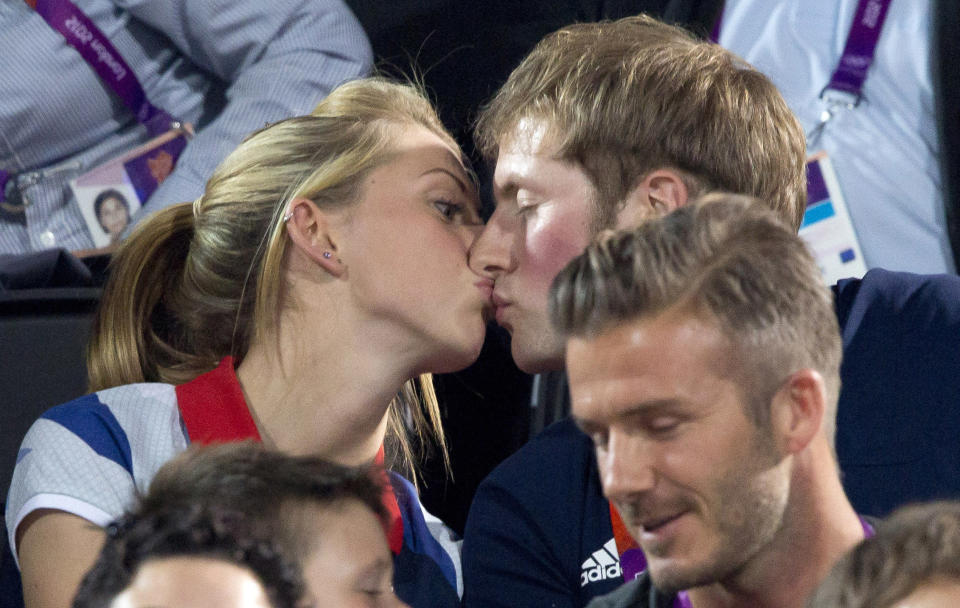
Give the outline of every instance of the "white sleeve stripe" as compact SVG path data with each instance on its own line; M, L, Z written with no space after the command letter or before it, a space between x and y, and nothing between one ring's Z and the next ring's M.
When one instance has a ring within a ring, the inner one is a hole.
M462 564L462 540L436 516L431 513L420 503L420 509L424 517L425 524L433 537L452 560L456 577L458 597L462 599L463 593Z
M8 539L16 565L19 571L19 563L17 549L15 545L16 531L22 521L32 512L39 509L51 509L66 512L83 518L100 527L104 527L116 518L99 508L84 501L68 496L57 494L38 494L31 497L19 510L14 520L14 524L8 531Z

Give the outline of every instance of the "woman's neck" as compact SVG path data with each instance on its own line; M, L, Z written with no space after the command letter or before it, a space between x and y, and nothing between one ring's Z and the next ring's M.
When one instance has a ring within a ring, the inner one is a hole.
M314 327L308 331L296 322L282 328L276 340L251 346L237 370L237 377L265 445L292 454L310 454L348 465L356 465L372 461L383 442L386 429L389 403L401 388L404 381L414 374L384 336L370 336L370 327L366 332L350 331L350 323L338 322L320 330Z

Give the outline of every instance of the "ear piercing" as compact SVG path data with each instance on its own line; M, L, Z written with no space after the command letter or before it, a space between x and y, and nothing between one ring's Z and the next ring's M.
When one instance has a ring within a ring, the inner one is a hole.
M322 255L325 259L329 259L332 257L332 253L329 251L324 251Z
M293 216L293 212L292 210L288 210L284 215L282 219L284 223L288 222Z

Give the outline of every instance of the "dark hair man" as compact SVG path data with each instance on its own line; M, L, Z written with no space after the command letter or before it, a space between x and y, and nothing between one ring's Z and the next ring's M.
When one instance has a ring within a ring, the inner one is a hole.
M844 494L833 449L841 343L830 294L811 255L794 231L748 197L715 196L591 245L556 278L551 301L553 322L567 341L566 359L575 421L594 442L604 494L616 505L631 535L639 542L646 560L646 572L605 599L595 599L590 605L616 607L673 605L712 606L800 607L837 559L864 537L869 525L859 519Z

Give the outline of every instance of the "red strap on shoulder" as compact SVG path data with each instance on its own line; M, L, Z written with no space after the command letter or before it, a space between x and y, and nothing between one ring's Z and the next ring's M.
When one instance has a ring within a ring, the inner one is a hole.
M622 557L629 549L639 549L639 545L629 532L622 519L612 502L609 505L610 518L618 553Z
M381 446L374 461L381 476L381 481L383 485L382 502L388 513L389 521L385 523L385 530L389 546L394 555L399 554L402 548L404 527L399 505L387 472L383 467L384 461L384 450Z
M248 440L262 441L243 395L242 389L236 377L232 357L225 357L215 369L198 377L187 383L176 387L179 410L191 442L202 444ZM387 473L384 468L384 451L382 445L375 459L383 485L382 502L387 511L389 520L384 526L391 552L398 555L403 545L403 522L399 506Z
M203 444L251 439L261 441L260 436L245 400L234 370L232 357L227 356L221 361L217 368L196 378L185 384L176 387L179 410L191 442Z

